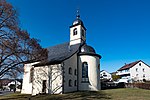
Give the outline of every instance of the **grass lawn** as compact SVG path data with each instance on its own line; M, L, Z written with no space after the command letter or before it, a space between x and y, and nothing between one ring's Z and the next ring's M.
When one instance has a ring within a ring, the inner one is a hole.
M125 88L121 88L119 89L115 89L103 90L96 92L78 92L65 94L55 95L44 95L32 96L31 98L31 95L24 95L19 93L15 93L4 96L0 96L0 100L29 100L30 97L30 100L72 100L70 99L75 100L150 100L150 90L138 89Z

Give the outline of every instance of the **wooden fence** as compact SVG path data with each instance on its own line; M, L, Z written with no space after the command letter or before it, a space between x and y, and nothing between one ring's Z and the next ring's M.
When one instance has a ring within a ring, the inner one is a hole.
M146 89L150 90L150 83L126 83L125 86L127 88L137 88Z

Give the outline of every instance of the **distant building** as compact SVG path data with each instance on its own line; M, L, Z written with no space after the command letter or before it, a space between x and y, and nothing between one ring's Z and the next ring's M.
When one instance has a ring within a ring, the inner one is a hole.
M104 70L100 71L100 79L103 79L112 80L112 75L108 72Z
M21 86L22 83L22 79L15 79L17 80L11 79L0 79L0 89L9 89L10 91L10 86L13 85L15 86L16 84L16 88L18 91L18 86L22 87ZM15 84L15 82L16 82L16 83Z
M9 82L7 86L9 87L11 85L16 85L16 87L22 84L20 83L22 82L16 81L18 80L14 80L10 82L10 84Z
M133 63L126 64L117 71L116 75L122 76L121 77L121 79L128 80L128 82L136 81L140 81L143 82L143 80L150 80L150 66L143 62L144 61L138 60L140 61L131 62Z
M9 85L7 84L9 83L13 80L9 79L0 79L0 87L5 86Z

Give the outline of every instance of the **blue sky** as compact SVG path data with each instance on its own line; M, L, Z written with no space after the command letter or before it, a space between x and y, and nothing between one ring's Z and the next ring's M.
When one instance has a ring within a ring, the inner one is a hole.
M70 41L69 40L69 27L76 18L76 11L78 7L80 10L80 15L82 20L84 24L87 29L87 43L95 48L97 53L102 56L101 63L101 70L106 70L110 72L115 71L121 67L126 63L129 63L138 60L142 60L146 63L150 65L150 44L149 40L150 34L150 0L7 0L12 3L14 7L18 10L20 22L20 26L24 29L28 31L32 37L36 38L41 40L40 44L45 48L51 46Z

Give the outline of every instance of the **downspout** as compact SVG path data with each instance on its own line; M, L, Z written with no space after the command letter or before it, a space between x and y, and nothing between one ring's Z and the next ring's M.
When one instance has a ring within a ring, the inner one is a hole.
M51 78L52 73L51 75L52 71L51 67L53 66L49 65L48 67L48 72L49 82L48 87L49 85L48 89L48 93L51 94L52 86L51 87L52 83L51 85L52 76Z
M79 91L79 58L77 53L77 91Z
M64 92L64 62L61 63L62 71L62 95Z

